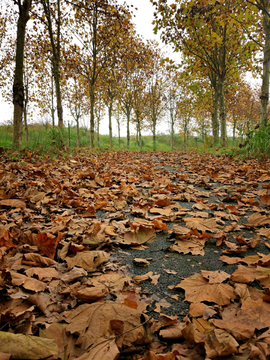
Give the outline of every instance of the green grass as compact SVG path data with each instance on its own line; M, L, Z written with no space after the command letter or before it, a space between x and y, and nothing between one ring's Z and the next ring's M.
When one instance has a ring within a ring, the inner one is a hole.
M58 156L59 152L62 154L71 152L77 148L77 139L75 127L59 129L58 127L53 128L49 125L34 124L29 126L29 138L28 149L32 151L37 151L41 154L48 154L51 156ZM238 145L241 140L237 139L233 142L233 138L228 138L228 147L224 149L219 145L214 147L212 145L212 137L208 135L204 142L200 136L194 137L190 136L187 151L196 151L206 153L211 153L220 155L227 154L246 157L251 156L257 157L262 156L270 156L269 142L270 134L269 128L261 129L259 133L254 132L249 143L245 148L240 150ZM0 147L8 149L12 149L13 125L2 125L0 128ZM127 145L126 137L121 137L120 142L120 148L118 142L118 137L113 137L113 151L122 150L139 151L140 149L136 142L136 136L132 135L130 138L130 145L128 150ZM170 135L156 135L156 151L170 151ZM97 146L97 137L95 133L95 151L110 151L110 140L109 135L100 135L100 147ZM84 128L80 128L80 148L90 148L90 131ZM149 135L142 137L142 151L153 151L153 137ZM178 134L174 134L174 150L184 151L184 143L182 138ZM25 148L25 136L23 136L22 148Z

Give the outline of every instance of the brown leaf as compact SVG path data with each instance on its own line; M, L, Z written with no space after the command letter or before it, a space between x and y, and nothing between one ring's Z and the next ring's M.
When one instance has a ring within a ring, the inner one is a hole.
M18 208L25 209L26 207L26 203L24 201L16 199L8 199L4 200L0 200L0 207L1 205L4 206L8 206Z
M251 227L256 227L266 225L270 225L270 216L266 215L262 215L259 213L253 213L252 215L248 217L248 223L244 226Z
M40 268L30 268L25 271L25 272L28 277L32 277L35 275L37 276L39 280L45 281L49 281L53 278L59 279L59 275L58 271L53 268L45 268L47 269L42 268L38 267Z
M202 270L201 273L201 274L204 278L208 279L209 283L210 284L221 283L230 278L230 274L227 273L223 271L218 270L216 271L206 271Z
M149 243L153 242L156 238L155 230L153 228L143 227L145 226L140 226L138 230L132 230L126 231L124 235L124 239L118 238L116 239L119 241L124 244L131 245Z
M92 302L106 297L109 293L109 292L106 286L102 284L97 284L97 285L89 287L85 286L77 287L79 288L74 288L73 290L77 298L81 300L83 302Z
M195 274L180 282L175 288L181 288L185 290L185 300L191 302L199 302L204 301L213 302L219 305L228 305L231 301L235 299L236 295L235 295L234 290L230 285L226 284L210 284L201 274Z
M133 261L137 266L149 266L150 264L151 263L147 260L142 258L134 258Z
M262 203L263 204L267 206L268 208L270 205L270 195L268 194L266 195L260 196L259 199Z
M215 232L219 231L217 224L215 219L206 219L190 217L191 218L187 217L189 218L184 218L184 220L188 228L189 227L191 229L195 229L201 231L205 231Z
M0 352L7 353L11 354L13 358L18 359L28 359L33 360L44 359L50 356L58 356L59 350L55 340L49 339L45 339L35 336L26 335L18 334L13 334L8 332L4 332L0 331Z
M86 350L91 346L98 343L100 338L108 335L108 329L110 329L110 321L114 319L122 320L124 323L123 346L130 346L143 338L145 334L143 326L140 326L141 322L141 312L121 304L109 301L105 303L84 304L78 307L70 313L66 320L69 324L66 329L71 333L79 334L78 342L82 344L82 348Z
M193 238L189 240L176 240L174 244L171 246L170 247L171 250L176 251L180 253L189 254L187 253L192 253L192 255L204 255L204 246L207 239L195 239Z
M253 326L249 326L246 324L240 323L238 319L235 321L232 317L232 321L226 321L218 319L214 319L213 322L214 325L219 328L222 329L228 330L228 332L234 336L236 340L241 341L246 341L252 337L254 336L255 331L255 327Z
M103 251L83 251L85 252L78 253L73 257L66 257L65 259L67 263L69 269L71 269L76 266L78 266L88 271L94 272L100 265L109 260L110 256L111 255Z
M40 251L42 255L47 255L50 259L54 259L55 255L56 248L59 242L62 238L64 235L61 233L59 233L57 237L48 238L47 234L42 233L38 233L37 236L38 242L38 246Z
M178 324L166 327L165 329L161 330L160 329L159 335L164 338L167 339L173 340L178 339L183 339L183 334L182 332L183 328L187 325L184 323L178 323Z
M118 357L120 352L118 347L116 344L115 339L108 340L105 338L100 338L96 344L91 348L91 350L85 353L76 359L77 360L116 360Z
M215 329L213 333L209 334L204 346L205 346L206 356L210 358L214 358L220 356L227 356L238 353L238 349L239 345L237 341L227 332L223 330L219 329Z
M49 266L58 264L53 260L48 258L47 258L35 253L26 253L28 254L24 254L22 260L22 264L28 265L31 266Z
M144 282L145 281L150 280L151 276L153 276L153 272L151 271L152 272L147 272L146 274L134 276L133 279L135 281L138 283Z

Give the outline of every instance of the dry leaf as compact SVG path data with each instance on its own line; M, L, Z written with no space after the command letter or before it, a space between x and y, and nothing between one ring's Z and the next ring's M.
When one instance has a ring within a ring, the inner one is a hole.
M19 334L13 334L8 332L4 332L0 331L0 352L5 353L11 354L14 359L26 359L33 360L44 359L50 356L58 356L59 350L55 340L49 339L44 339L36 336L32 336Z
M78 266L88 271L94 272L100 265L109 260L110 256L111 255L103 251L83 251L85 252L78 253L73 257L66 257L65 259L67 263L69 269L76 267L74 266Z

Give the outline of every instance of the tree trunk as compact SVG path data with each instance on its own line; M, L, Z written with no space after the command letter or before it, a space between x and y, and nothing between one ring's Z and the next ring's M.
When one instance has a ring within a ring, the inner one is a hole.
M121 139L120 134L120 120L119 117L117 121L118 127L118 146L120 150Z
M234 113L234 111L232 115L233 115L233 144L235 144L235 140L236 128L236 117Z
M95 84L92 80L91 82L90 89L90 148L94 148L94 112L95 94Z
M111 102L108 107L109 123L109 131L110 147L111 152L113 147L112 136L112 108L113 106Z
M55 84L55 88L57 104L58 126L63 128L63 112L61 95L60 78L60 54L61 48L60 43L61 17L60 4L60 0L57 0L57 28L56 35L57 37L55 42L52 22L50 5L49 0L42 0L43 9L46 17L52 51L52 63L53 73Z
M139 145L141 151L142 149L142 142L141 127L139 123Z
M54 112L55 114L54 101L54 89L53 76L53 72L52 70L51 81L51 109L52 125L54 129L55 125L55 119Z
M221 140L222 146L223 148L227 147L227 138L226 119L225 98L224 89L224 78L220 78L219 80L220 90L219 94L220 96L220 114L221 132Z
M170 108L171 122L171 137L170 146L172 152L174 148L174 108L172 107Z
M32 0L24 0L22 5L20 1L18 4L19 8L19 16L17 26L17 37L16 52L15 69L15 73L13 85L13 95L14 113L13 124L14 128L13 137L13 147L20 148L22 144L22 120L24 105L24 95L23 72L24 49L26 26L29 19L29 13L31 6Z
M78 149L80 146L80 139L79 126L80 112L80 108L78 108L75 104L75 113L76 127L76 131L77 139L76 144Z
M100 118L98 118L97 121L97 144L99 150L100 148Z
M186 117L184 120L184 151L187 151L188 149L188 121Z
M153 118L153 150L156 151L156 118Z
M214 89L213 99L213 103L212 122L212 126L213 142L214 146L217 146L219 142L219 126L218 113L219 95L218 87L216 86Z
M261 92L260 99L261 99L260 122L260 126L266 126L268 122L268 114L269 92L269 82L270 60L270 30L269 7L269 2L268 0L264 2L264 7L265 11L263 11L263 26L265 34L264 56L263 63L263 74Z
M25 97L23 113L24 117L25 136L25 147L28 148L29 142L28 124L27 121L27 108L29 97L29 85L28 76L26 76L25 91Z
M129 150L130 144L130 108L126 106L126 110L127 124L127 147Z

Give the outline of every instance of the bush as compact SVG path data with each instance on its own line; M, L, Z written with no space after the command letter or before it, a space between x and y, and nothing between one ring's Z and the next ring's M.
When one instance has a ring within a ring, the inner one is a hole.
M269 157L270 155L270 129L269 125L267 126L262 126L257 130L253 131L250 135L249 141L247 143L246 147L247 155L252 156L256 158Z

